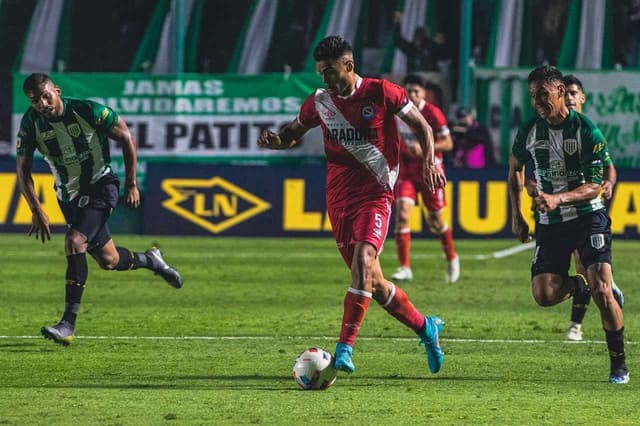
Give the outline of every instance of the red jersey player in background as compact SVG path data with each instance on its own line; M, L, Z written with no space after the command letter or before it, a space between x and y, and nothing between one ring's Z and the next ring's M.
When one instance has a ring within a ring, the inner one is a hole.
M410 265L410 255L411 235L409 225L410 214L419 192L428 211L427 221L431 232L439 236L447 262L446 281L452 283L457 281L460 273L459 258L455 250L452 231L444 219L442 213L446 203L444 188L429 189L422 178L423 155L420 143L414 131L403 122L398 121L401 140L400 173L395 189L396 203L396 221L395 230L396 248L399 266L392 278L398 280L411 280L413 275ZM414 103L432 128L435 135L435 167L444 175L443 152L452 150L453 144L445 116L437 106L426 101L426 93L424 80L416 74L410 74L402 81L410 100Z
M445 322L434 316L424 317L412 304L403 290L386 280L381 269L379 257L388 230L394 186L398 173L400 147L395 116L399 116L415 130L424 153L424 177L426 186L432 190L445 186L445 179L435 164L432 132L426 120L408 99L403 89L389 81L362 77L355 73L352 49L347 41L338 36L330 36L319 42L314 51L317 72L323 77L325 88L317 90L306 99L297 117L278 133L264 131L258 139L259 146L274 149L292 148L311 127L321 126L327 160L326 197L327 209L338 248L351 273L351 282L344 299L341 330L335 353L335 368L350 373L356 370L352 360L352 348L372 298L390 314L415 332L425 346L429 368L434 374L440 370L444 358L438 337Z

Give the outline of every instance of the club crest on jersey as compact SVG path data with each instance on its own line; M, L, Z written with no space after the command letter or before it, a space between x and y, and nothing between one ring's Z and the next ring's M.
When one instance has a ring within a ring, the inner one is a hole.
M597 250L603 248L605 244L605 241L604 234L594 234L590 236L591 247Z
M578 143L576 139L565 139L563 142L563 146L564 150L567 154L572 155L576 153L578 148Z
M369 121L374 118L376 112L374 107L372 105L368 104L369 105L362 105L361 108L361 114L362 118L368 121Z
M67 126L67 130L69 134L70 135L75 138L76 138L80 135L81 131L81 130L78 124L76 123L74 123Z

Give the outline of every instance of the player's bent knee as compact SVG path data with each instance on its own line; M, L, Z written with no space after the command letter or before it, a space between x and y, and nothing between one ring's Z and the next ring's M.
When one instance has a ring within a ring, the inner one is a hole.
M549 288L545 286L535 285L532 288L532 295L534 299L539 306L546 307L552 306L558 303L557 299L553 291Z
M65 245L67 249L68 253L81 253L86 251L87 247L87 239L85 235L79 232L74 230L70 230L65 237Z

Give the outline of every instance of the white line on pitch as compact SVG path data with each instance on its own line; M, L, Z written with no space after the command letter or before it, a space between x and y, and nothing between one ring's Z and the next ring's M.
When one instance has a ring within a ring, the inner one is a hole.
M525 244L518 244L509 248L486 254L460 254L461 259L466 260L485 260L494 258L497 259L507 257L532 248L535 244L533 241ZM269 251L264 252L246 251L241 252L235 251L230 251L226 252L210 252L198 254L198 258L203 260L212 259L247 259L264 258L269 255ZM339 259L337 252L329 251L322 249L318 252L315 247L312 251L304 252L302 247L299 251L288 253L287 258L310 259ZM411 257L417 260L422 260L439 258L443 258L443 255L438 248L432 253L415 252ZM29 254L29 258L50 258L50 253L33 253ZM24 253L9 252L5 254L5 258L24 258ZM175 253L171 257L175 259L181 257L181 253ZM281 256L279 253L273 256ZM186 256L191 258L191 255Z
M161 341L165 340L174 341L194 340L195 341L214 341L237 340L257 341L260 340L266 341L273 340L336 340L335 336L86 336L78 335L75 339L94 340L140 340ZM555 343L578 344L604 344L604 341L590 340L586 340L579 342L569 342L562 340L509 339L475 339L453 338L441 338L443 342L460 343L503 344L544 344ZM402 337L364 337L358 337L358 341L416 341L416 338ZM22 335L14 336L4 335L0 335L0 339L42 339L42 336ZM634 341L627 341L624 343L634 345L640 342Z

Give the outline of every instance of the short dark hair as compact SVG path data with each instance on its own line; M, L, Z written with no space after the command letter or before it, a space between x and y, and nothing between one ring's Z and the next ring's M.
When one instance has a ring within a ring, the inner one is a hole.
M38 89L42 85L46 84L48 82L52 82L51 78L47 74L41 73L33 73L27 77L24 81L23 86L23 92L25 93L32 92Z
M314 51L313 56L316 61L336 60L343 56L343 55L353 53L353 49L350 43L340 36L328 36L319 42Z
M547 82L558 81L564 84L563 77L562 73L556 67L549 65L541 65L536 68L529 74L528 79L528 83L530 84L533 82Z
M402 85L405 86L409 84L414 84L420 86L424 88L425 86L425 82L423 78L420 75L416 74L407 74L409 75L405 76L402 82Z
M582 83L576 76L572 74L567 74L569 75L565 75L563 79L565 86L574 85L576 85L584 94L584 88Z

